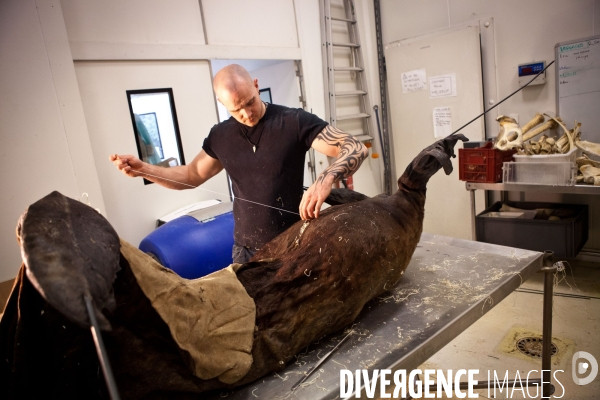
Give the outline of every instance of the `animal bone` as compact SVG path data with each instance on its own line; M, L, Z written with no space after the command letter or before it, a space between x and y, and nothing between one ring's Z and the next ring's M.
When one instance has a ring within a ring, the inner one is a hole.
M580 172L581 170L582 174L586 180L591 177L600 177L600 168L595 167L591 165L584 165L580 167Z
M566 135L569 142L569 148L567 149L571 149L574 148L574 142L570 132L562 122L563 121L559 118L556 118L552 117L547 114L544 114L553 120L561 126L565 132Z
M552 151L552 147L547 143L543 143L541 146L540 153L545 154L550 154Z
M545 121L545 117L539 113L536 113L536 114L533 119L528 122L523 128L522 126L522 133L524 134L539 124L543 123Z
M575 144L578 148L587 153L594 154L592 155L600 156L600 144L595 143L587 141L578 140Z
M572 135L574 142L576 142L580 140L581 134L580 130L581 126L581 123L576 121L575 122L575 126Z
M582 154L584 155L576 159L576 163L578 167L579 168L584 165L592 165L593 167L600 168L600 162L593 160L589 159L589 158L586 154Z
M562 148L566 145L568 145L568 139L566 135L564 134L556 141L556 145L560 148Z
M521 148L523 143L523 137L522 130L514 119L506 116L500 116L496 119L500 125L500 130L499 134L497 138L495 147L501 150L509 150L515 148Z
M527 141L544 132L547 130L556 128L557 125L555 121L551 120L550 120L545 123L537 127L526 134L523 135L523 142Z

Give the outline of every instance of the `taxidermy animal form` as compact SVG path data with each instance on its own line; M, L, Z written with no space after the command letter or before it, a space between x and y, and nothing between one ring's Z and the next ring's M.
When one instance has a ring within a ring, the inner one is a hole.
M450 136L437 142L425 149L412 161L398 181L398 191L391 196L383 195L326 209L318 219L310 221L300 235L302 222L296 224L263 247L238 273L238 277L256 304L256 332L253 350L254 366L242 381L249 382L271 371L282 369L301 349L316 339L341 329L353 321L367 302L393 287L401 278L421 237L427 181L442 167L448 175L452 170L451 160L457 140L467 141L466 137L460 134Z
M114 261L116 233L102 238L86 234L80 235L67 224L57 225L57 231L50 229L55 222L44 214L36 221L34 212L26 217L20 231L24 260L40 260L40 268L23 267L0 324L0 359L7 361L0 364L0 398L36 398L51 393L58 398L104 398L105 394L94 348L87 321L78 308L60 306L66 298L91 293L97 307L101 309L112 330L104 332L107 350L122 398L197 398L197 393L247 384L270 372L283 369L303 347L324 336L342 329L354 320L367 302L391 288L401 279L421 237L427 182L441 167L449 175L452 170L451 158L457 141L467 141L465 136L457 134L438 141L420 152L398 180L398 191L391 196L381 195L371 198L343 190L334 192L336 206L326 209L318 219L307 222L300 221L265 246L236 272L239 280L255 303L256 317L251 353L253 361L247 374L233 384L224 383L216 378L203 380L193 374L189 358L173 338L168 327L141 290L128 261L121 251L119 262L108 266L92 252L80 247L83 242L96 242ZM46 279L42 267L55 268L57 263L43 264L44 255L66 260L80 251L83 260L69 265L83 276L62 280ZM59 217L73 225L77 219L87 220L87 214L73 207L65 208L60 199L52 204L62 213ZM103 286L103 292L87 288L95 279L113 284ZM100 218L93 223L92 230L109 222ZM70 239L62 245L54 239L57 234ZM30 246L39 242L51 242L53 246ZM103 232L111 231L105 226Z

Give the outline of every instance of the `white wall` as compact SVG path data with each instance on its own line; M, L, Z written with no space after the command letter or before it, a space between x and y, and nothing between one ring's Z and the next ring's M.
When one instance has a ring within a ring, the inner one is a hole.
M83 192L88 192L93 205L104 211L104 204L94 164L65 29L58 1L9 0L0 2L0 101L0 180L2 187L0 193L0 249L2 256L0 263L0 281L14 278L21 263L19 248L15 239L15 227L20 214L32 203L55 190L73 198L79 198Z
M288 107L297 108L301 107L299 100L298 80L295 71L295 66L293 61L287 61L250 71L252 77L258 79L260 89L271 88L272 103L277 104L284 105Z
M484 65L484 74L496 75L497 101L508 95L518 88L517 66L521 63L544 60L548 62L554 59L554 47L556 43L593 35L594 31L594 14L598 14L600 6L599 0L531 0L527 1L511 0L500 1L488 0L426 0L418 2L407 0L381 0L382 20L382 33L384 44L460 25L467 22L492 17L494 22L496 65ZM555 110L555 95L554 70L552 66L547 72L547 84L528 87L492 111L493 115L519 114L520 121L526 121L532 118L536 112ZM600 20L596 19L596 34Z
M198 0L173 0L169 1L155 0L60 0L62 8L70 42L138 43L168 43L205 44L202 20L200 12L200 4Z
M129 62L116 61L112 62L76 62L76 71L84 107L88 122L89 131L101 184L105 199L108 218L121 237L137 246L142 239L155 228L156 219L185 205L204 200L217 198L227 202L229 198L225 176L223 172L204 184L201 189L178 191L166 189L156 184L144 185L142 178L131 179L120 173L108 159L110 154L137 154L136 142L128 106L126 90L161 88L172 88L185 160L189 162L200 152L203 141L214 124L218 124L208 61L151 61ZM210 190L220 194L205 191Z
M298 39L295 20L293 0L225 0L201 0L202 9L206 26L207 38L207 44L226 46L251 46L298 47Z
M493 18L492 46L483 47L484 93L496 93L495 103L518 89L517 67L519 63L544 60L548 62L554 59L554 47L556 43L594 35L600 33L600 0L505 0L501 1L487 0L422 0L417 2L409 0L381 0L382 32L384 44L457 26L467 22ZM547 84L538 86L528 87L490 112L492 119L499 115L518 114L520 122L527 121L537 112L555 111L555 83L554 67L547 70ZM592 249L600 249L600 200L595 196L575 196L520 194L512 193L512 199L532 201L544 201L588 204L590 208L590 239L586 247ZM371 11L357 6L358 11L364 16ZM488 137L495 137L498 131L488 132ZM369 46L377 45L373 39Z

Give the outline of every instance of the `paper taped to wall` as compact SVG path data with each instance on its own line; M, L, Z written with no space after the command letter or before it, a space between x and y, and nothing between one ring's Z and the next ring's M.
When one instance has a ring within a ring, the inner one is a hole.
M440 75L429 78L429 98L435 98L444 97L457 96L456 83L456 76L455 72L450 74Z
M433 114L434 138L440 138L448 136L452 133L452 128L451 107L434 107L433 110Z
M420 69L416 70L408 71L402 73L402 89L403 93L414 92L418 91L425 90L427 86L426 77L426 73L425 69Z

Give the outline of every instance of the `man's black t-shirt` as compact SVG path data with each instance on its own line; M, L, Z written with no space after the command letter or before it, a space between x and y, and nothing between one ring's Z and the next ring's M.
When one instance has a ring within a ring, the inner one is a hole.
M253 127L248 127L231 118L213 127L204 142L203 149L210 156L219 160L231 178L235 199L233 208L235 223L234 239L237 243L253 248L259 248L285 230L299 219L299 206L303 193L303 180L305 155L317 135L327 126L327 122L301 109L294 109L269 103L263 118ZM291 213L264 206L265 205L291 211ZM256 146L255 153L252 146Z

